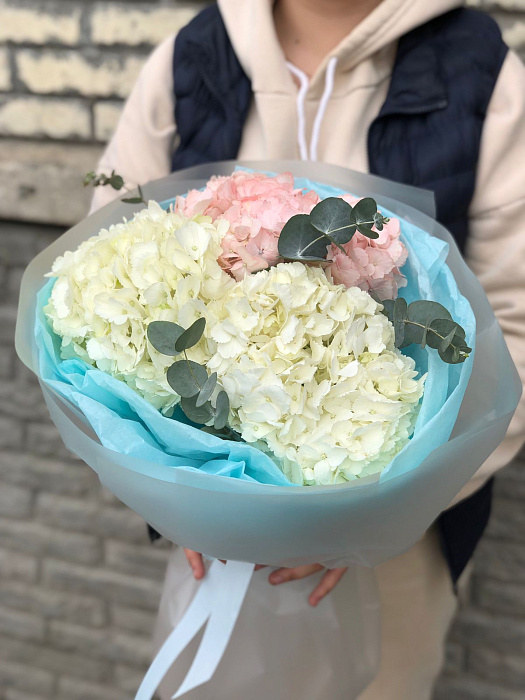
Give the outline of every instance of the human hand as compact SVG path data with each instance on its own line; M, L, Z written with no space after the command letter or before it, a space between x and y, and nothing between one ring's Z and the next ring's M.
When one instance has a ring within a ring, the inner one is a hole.
M332 591L339 582L347 570L348 566L343 568L327 569L321 580L309 596L308 601L311 606L315 607L327 595ZM312 564L306 566L290 568L280 568L270 574L269 581L272 585L277 585L291 581L301 579L314 574L325 569L324 565L318 564Z
M291 581L305 578L326 568L318 563L306 566L291 568L280 568L270 574L269 581L272 585L277 585ZM337 568L335 569L328 569L319 583L308 598L308 603L314 607L328 594L332 591L339 582L348 568ZM204 576L205 570L201 554L189 549L184 549L185 554L194 574L195 580L201 580ZM264 567L257 565L256 570Z

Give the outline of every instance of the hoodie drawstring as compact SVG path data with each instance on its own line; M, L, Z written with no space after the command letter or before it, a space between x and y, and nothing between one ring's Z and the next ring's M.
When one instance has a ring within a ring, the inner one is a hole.
M299 80L300 86L296 100L298 123L298 141L301 159L304 161L310 160L316 162L319 137L322 123L328 103L333 92L335 72L338 60L337 57L333 57L328 61L325 77L325 88L319 104L313 126L310 144L309 155L306 140L305 100L309 85L308 76L302 71L292 64L287 61L287 66L291 73Z

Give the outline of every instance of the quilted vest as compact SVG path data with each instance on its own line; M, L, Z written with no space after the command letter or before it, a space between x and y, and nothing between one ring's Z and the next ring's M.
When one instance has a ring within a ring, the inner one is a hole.
M389 179L431 190L435 193L438 220L451 231L460 249L464 251L468 233L468 210L474 192L482 129L489 102L507 50L496 23L485 14L464 8L454 10L415 29L400 39L392 77L386 100L368 132L368 152L370 172ZM176 170L203 163L236 158L252 97L251 85L236 56L217 6L213 5L203 11L176 36L173 62L175 117L179 141L172 159L172 169ZM445 555L455 584L471 556L486 526L490 512L492 485L491 480L484 488L440 516L437 522Z

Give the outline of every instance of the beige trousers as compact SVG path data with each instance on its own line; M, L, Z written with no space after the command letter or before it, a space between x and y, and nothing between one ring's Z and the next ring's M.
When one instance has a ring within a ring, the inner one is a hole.
M381 604L381 658L379 674L357 700L430 700L434 683L441 669L444 658L444 641L457 607L457 599L453 592L449 571L440 548L437 532L433 528L417 544L404 554L376 568Z
M441 552L436 532L432 529L408 552L376 568L381 608L381 635L379 671L365 691L356 678L357 670L366 664L366 655L355 665L362 648L356 638L352 620L357 617L350 571L331 595L333 599L323 613L322 604L313 611L303 602L316 582L315 577L284 585L292 610L295 602L305 628L296 636L298 627L294 623L292 636L287 635L287 618L279 618L279 596L270 623L274 625L270 634L264 634L264 620L259 619L257 625L246 625L247 609L242 612L224 659L210 684L189 693L188 700L259 700L271 694L273 700L328 700L327 693L342 700L430 700L433 686L442 666L444 641L457 605L447 566ZM194 595L196 587L180 550L175 550L171 556L155 637L155 645L158 649ZM271 669L279 690L261 690L261 679L252 671L242 680L243 663L238 660L244 653L265 677ZM170 699L184 676L173 668L161 685L159 695L164 700ZM265 584L267 573L263 570L256 574L251 596L278 594L274 588ZM319 644L311 663L303 656L305 647L310 647L313 634ZM338 624L347 630L346 649L331 647L332 643L342 638ZM284 658L282 667L272 654L276 647ZM196 649L194 646L183 663L187 666ZM320 645L325 652L324 661L319 665ZM323 671L329 673L330 681L323 684ZM354 669L345 675L351 665L349 655L354 661ZM232 686L232 677L238 678L238 684ZM250 607L249 596L245 608ZM273 640L269 648L267 639Z

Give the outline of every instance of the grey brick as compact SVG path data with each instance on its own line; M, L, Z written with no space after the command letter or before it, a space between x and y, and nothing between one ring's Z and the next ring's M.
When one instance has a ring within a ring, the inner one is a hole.
M444 678L439 681L434 696L433 700L523 700L523 694L522 692L491 685L472 677L464 676L460 678Z
M102 682L109 681L113 674L112 663L107 660L91 658L81 654L53 649L48 642L40 644L0 636L0 658L7 662L15 662L25 664L34 668L46 670L58 674L66 672L70 676L96 682Z
M110 615L113 626L122 630L138 633L149 638L152 635L156 618L156 614L135 608L119 605L112 605Z
M525 689L525 664L523 655L518 656L500 652L496 650L488 649L475 645L469 650L468 657L468 670L473 674L497 685L501 685L521 689Z
M465 666L465 650L461 645L451 642L447 642L445 649L445 656L444 673L448 675L456 675L462 672Z
M10 417L30 421L49 421L49 415L42 392L36 378L31 372L26 375L27 381L22 382L18 381L4 382L0 383L0 413Z
M62 591L57 591L46 589L41 586L31 586L23 585L18 582L0 581L0 605L32 612L44 618L62 619L67 621L92 627L103 627L107 622L106 607L104 601L93 597L77 595L69 595Z
M453 641L466 645L475 639L478 644L510 654L525 654L525 621L501 616L495 617L487 613L471 609L461 611L453 626L451 637Z
M108 600L123 604L134 605L151 610L156 610L159 603L161 591L161 583L148 579L133 577L103 569L97 569L75 565L64 562L49 559L44 562L43 571L43 582L52 587L64 588L70 591L79 591L90 594L103 596Z
M50 622L49 637L52 644L60 649L77 652L93 658L120 661L127 663L148 665L152 658L152 650L150 641L135 635L119 633L111 630L102 630L88 629L84 627L61 622Z
M132 575L136 575L153 578L155 580L159 580L165 573L168 552L155 549L150 545L143 547L127 544L113 540L107 540L105 543L105 562L112 568Z
M520 583L525 582L525 546L521 544L494 541L484 537L476 553L475 558L476 571L482 575L487 575L496 580Z
M0 545L11 549L68 559L76 562L89 563L97 563L101 557L101 550L100 543L97 537L82 534L67 532L49 528L33 521L25 522L0 519Z
M100 513L98 523L101 530L108 537L116 538L127 541L145 544L149 542L147 534L146 524L142 518L132 511L126 508L112 508L108 507L103 509Z
M75 679L65 677L60 679L59 684L59 691L57 696L57 700L130 700L130 696L115 688L105 685L98 685L90 683L79 682Z
M508 540L525 541L525 510L519 501L495 498L493 504L491 517L487 531L487 535L500 539Z
M117 664L115 668L115 682L118 687L129 694L129 697L133 697L140 686L144 675L143 671L137 670L136 668L122 664Z
M0 488L0 516L7 516L15 518L24 518L31 516L32 504L32 491L20 487L3 484Z
M0 352L0 379L7 379L13 377L14 367L14 348L10 348L7 346L3 346Z
M37 455L55 457L67 460L76 459L64 444L58 431L54 425L50 421L43 423L26 423L26 427L25 442L26 450Z
M473 594L474 603L478 606L497 613L501 613L512 616L521 616L525 617L525 585L517 583L507 583L491 579L485 576L476 576L474 581Z
M17 314L17 309L15 305L0 304L0 345L5 344L12 344L15 335L15 331Z
M8 448L9 449L14 449L21 448L23 443L23 428L20 422L13 419L0 415L0 449Z
M39 697L51 697L54 689L54 678L52 674L42 670L36 669L29 665L0 662L0 687L4 690L12 688L22 691L38 694Z
M60 494L79 495L84 495L98 488L98 478L90 468L82 464L42 458L38 456L10 451L0 450L0 479L8 483L25 486L31 488Z
M40 695L35 695L32 693L27 693L23 691L18 690L14 688L8 688L5 692L3 696L5 700L41 700L42 696Z
M0 570L2 579L6 581L11 579L31 583L36 581L38 573L38 562L36 558L28 555L17 552L13 552L5 549L0 549Z
M18 305L19 296L21 283L24 272L24 268L15 267L8 270L6 274L6 299L12 303Z
M15 266L24 266L28 264L35 255L35 240L39 230L39 226L14 222L0 222L0 261L10 267Z
M39 616L32 614L8 609L4 607L0 607L0 629L2 633L19 639L35 641L41 641L44 639L45 627L44 622Z

